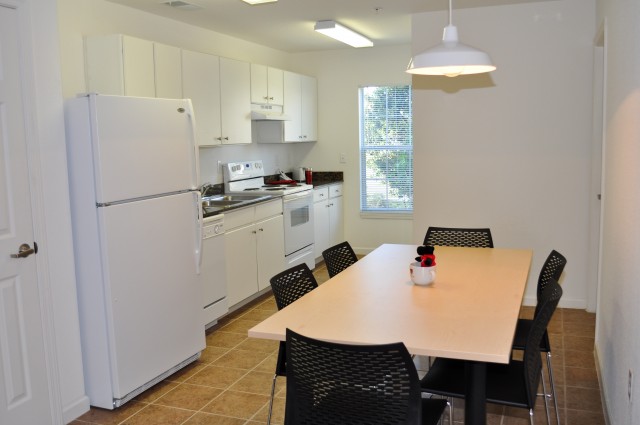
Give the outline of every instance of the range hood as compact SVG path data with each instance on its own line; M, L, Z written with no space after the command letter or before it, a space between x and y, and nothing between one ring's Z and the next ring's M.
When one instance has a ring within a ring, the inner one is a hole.
M283 113L283 109L282 106L272 105L252 105L251 116L251 121L286 121L290 120L290 117Z

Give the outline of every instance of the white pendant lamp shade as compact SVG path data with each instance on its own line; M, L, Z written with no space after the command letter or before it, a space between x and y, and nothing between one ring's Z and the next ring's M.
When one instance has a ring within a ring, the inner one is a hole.
M473 74L490 72L496 69L487 53L459 42L457 28L451 24L452 5L450 0L450 20L449 25L444 28L442 43L423 52L414 56L410 62L406 72L413 74L424 75L444 75L450 77L467 74Z

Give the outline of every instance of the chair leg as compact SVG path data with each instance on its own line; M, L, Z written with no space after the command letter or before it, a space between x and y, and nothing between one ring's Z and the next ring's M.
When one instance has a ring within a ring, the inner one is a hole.
M267 425L270 425L271 423L272 411L273 407L274 397L276 382L277 374L274 374L271 391L271 395L270 399L268 415L267 421Z
M553 398L554 406L556 415L557 425L560 425L560 418L558 409L557 396L556 391L551 362L551 352L548 352L546 358L547 356L547 366L550 383L551 389L551 394Z
M550 418L548 402L547 395L547 391L545 382L544 371L540 370L543 392L542 394L544 402L546 414L547 421L547 425L550 425Z
M453 398L447 398L447 405L449 409L449 425L453 425Z
M534 425L534 419L533 415L534 415L533 409L530 409L529 411L530 425Z

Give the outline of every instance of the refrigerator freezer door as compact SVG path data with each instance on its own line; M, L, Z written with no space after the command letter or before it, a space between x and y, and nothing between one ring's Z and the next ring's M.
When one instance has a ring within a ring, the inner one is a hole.
M199 201L191 192L98 208L98 219L100 223L100 243L103 254L103 277L111 366L111 377L114 398L120 398L205 348L204 328L202 324L202 284L196 272L196 254L200 236L197 232ZM94 382L89 385L104 385L104 382Z
M194 137L194 125L190 99L162 99L96 95L90 95L78 101L88 101L91 126L97 203L106 203L162 194L197 188L198 176L198 155Z

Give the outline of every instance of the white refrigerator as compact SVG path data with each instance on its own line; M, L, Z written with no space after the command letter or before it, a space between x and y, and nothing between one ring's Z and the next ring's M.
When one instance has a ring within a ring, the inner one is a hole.
M194 124L190 100L139 98L90 94L67 100L65 106L69 179L85 385L92 406L114 409L198 358L206 344L202 323L202 283L199 279L202 221L200 194L197 190L198 172L198 151L194 137Z

